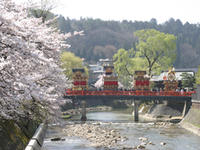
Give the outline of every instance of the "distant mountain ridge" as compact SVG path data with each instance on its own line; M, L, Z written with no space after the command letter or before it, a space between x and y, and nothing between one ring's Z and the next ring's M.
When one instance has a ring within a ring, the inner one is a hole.
M91 18L77 20L65 18L61 15L58 19L58 25L61 31L65 33L70 32L84 30L85 35L80 37L78 36L69 39L68 41L71 46L70 50L78 56L86 59L87 62L95 62L101 58L111 58L116 51L121 48L128 49L135 47L136 38L132 34L137 30L153 28L162 32L173 34L177 37L177 56L176 61L174 65L177 68L196 68L200 63L200 28L199 24L191 24L187 22L184 24L179 20L175 20L172 18L164 23L158 25L156 19L151 19L149 22L137 21L134 22L125 20L121 22L115 21L105 21L98 19L89 19Z

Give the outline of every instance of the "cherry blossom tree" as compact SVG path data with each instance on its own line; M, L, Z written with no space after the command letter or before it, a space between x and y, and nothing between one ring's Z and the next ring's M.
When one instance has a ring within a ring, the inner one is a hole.
M43 24L47 19L48 17L48 13L49 15L50 11L56 8L58 3L59 3L59 0L26 0L28 1L27 3L27 7L29 7L32 13L36 18L40 18L41 17L42 19Z
M60 58L60 50L70 46L63 41L71 36L70 34L61 34L54 28L46 26L51 23L50 21L43 23L41 18L36 18L28 16L27 9L22 6L17 5L10 0L1 0L0 3L0 118L9 119L16 119L20 116L24 116L26 113L30 114L28 109L22 109L23 104L27 104L27 101L32 102L38 102L42 108L45 108L52 112L54 110L58 108L59 100L61 100L64 93L64 90L67 86L66 79L60 67L59 56Z

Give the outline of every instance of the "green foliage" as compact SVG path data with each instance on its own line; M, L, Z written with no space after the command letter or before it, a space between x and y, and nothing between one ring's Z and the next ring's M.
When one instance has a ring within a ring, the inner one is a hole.
M160 72L157 70L165 70L174 63L174 62L176 58L176 38L174 35L170 34L166 34L162 32L160 32L154 29L147 29L145 30L141 30L134 32L134 34L137 38L138 36L138 42L136 43L137 53L138 56L144 58L148 68L148 73L150 77L153 73Z
M133 22L125 20L121 22L113 21L104 21L99 19L83 18L79 19L81 20L77 20L66 18L60 16L58 19L58 23L62 32L66 33L69 32L74 33L72 32L77 31L84 30L85 36L80 37L76 36L67 40L71 46L69 50L75 54L75 55L86 59L87 62L95 62L99 59L108 57L107 52L113 54L117 52L112 50L114 49L109 49L105 46L109 45L116 48L116 50L122 48L127 50L132 48L136 49L135 45L136 39L132 33L138 30L145 29L155 29L161 32L172 34L177 37L177 52L176 59L173 65L176 68L193 68L197 67L200 63L200 50L199 52L200 46L200 27L195 24L191 24L187 22L184 25L179 19L175 20L172 18L164 23L158 25L156 19L151 19L151 21L144 21L146 22L138 21ZM97 47L104 48L101 50L97 48Z
M141 57L135 56L136 57L132 58L134 66L132 66L133 71L140 70L147 70L147 65L145 59Z
M200 67L199 65L198 72L196 74L196 84L199 85L200 85Z
M130 86L131 81L131 77L133 74L133 69L132 71L131 66L133 66L133 62L131 58L129 56L129 52L124 49L119 49L118 51L113 57L115 70L118 75L119 81L126 87Z
M176 38L174 35L168 34L163 33L153 29L150 29L146 30L140 30L135 32L134 35L138 37L138 43L136 43L137 52L133 49L127 50L123 49L119 49L117 53L113 55L114 65L115 69L118 75L120 80L125 87L131 86L130 85L133 78L134 71L139 70L147 70L150 76L153 74L159 74L161 70L166 70L175 61L176 55Z
M38 0L34 2L34 0L31 0L29 6L30 4L29 8L29 10L30 8L29 13L32 15L37 18L41 18L43 23L49 19L55 18L54 17L55 15L50 12L51 10L55 8L56 4L56 1L54 0L40 0L40 1Z
M122 75L133 75L133 72L132 68L133 64L133 60L130 58L130 54L129 52L131 51L127 51L124 49L119 49L117 53L116 54L115 53L113 57L115 70L118 74L119 76Z
M42 18L42 21L43 23L48 20L54 18L54 13L53 15L50 11L46 11L41 9L30 9L30 15L32 15L37 18Z
M117 53L113 56L115 70L118 75L120 82L126 87L130 87L133 80L133 75L135 70L144 70L146 65L145 64L144 59L140 57L135 56L135 53L133 49L128 50L128 51L124 49L119 49Z
M75 68L85 68L86 73L88 76L88 71L86 67L83 66L83 62L82 59L74 55L73 53L69 52L63 52L61 55L61 59L62 65L61 65L64 70L64 72L66 76L68 79L72 79L72 74L73 76L72 69Z
M193 89L194 87L195 81L195 77L191 74L187 73L184 73L180 76L182 76L182 87L184 88L188 88Z
M50 20L53 20L53 21L49 21L51 22L47 23L47 25L57 29L61 29L61 27L59 25L57 20L56 19L54 20L53 19L56 17L54 14L49 11L45 11L40 9L30 9L29 12L29 16L32 16L36 18L42 18L42 21L43 23Z

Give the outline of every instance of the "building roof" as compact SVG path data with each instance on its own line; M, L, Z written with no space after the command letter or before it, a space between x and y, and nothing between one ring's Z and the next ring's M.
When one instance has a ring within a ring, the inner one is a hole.
M175 71L178 72L194 72L194 73L198 72L198 68L176 68Z
M89 65L89 69L94 72L99 71L103 71L103 67L99 65L95 64L96 65Z
M71 70L74 72L79 72L77 71L84 73L86 71L82 68L75 68Z

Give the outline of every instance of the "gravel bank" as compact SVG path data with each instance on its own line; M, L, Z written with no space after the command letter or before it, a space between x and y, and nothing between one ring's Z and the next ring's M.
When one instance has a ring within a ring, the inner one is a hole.
M102 148L105 150L138 150L142 149L145 150L146 146L149 145L155 145L155 144L145 137L138 137L138 140L142 142L140 144L133 147L134 146L125 145L124 142L129 139L125 136L120 135L120 132L116 129L106 126L104 126L104 124L100 122L96 122L94 123L74 124L70 125L66 125L64 129L63 130L64 135L71 136L71 137L75 136L80 137L86 139L90 142L90 145L89 146L101 149ZM153 123L154 126L158 128L168 128L172 126L174 124L170 123L162 122L156 122L158 123ZM112 123L109 124L112 125Z
M121 136L119 132L116 130L106 127L105 127L99 122L97 123L88 123L80 124L66 125L66 128L62 131L68 136L76 136L87 139L91 144L90 146L99 148L110 149L118 147L118 149L124 149L122 148L130 149L130 147L125 147L120 144L120 142L127 140L127 138L123 136Z

